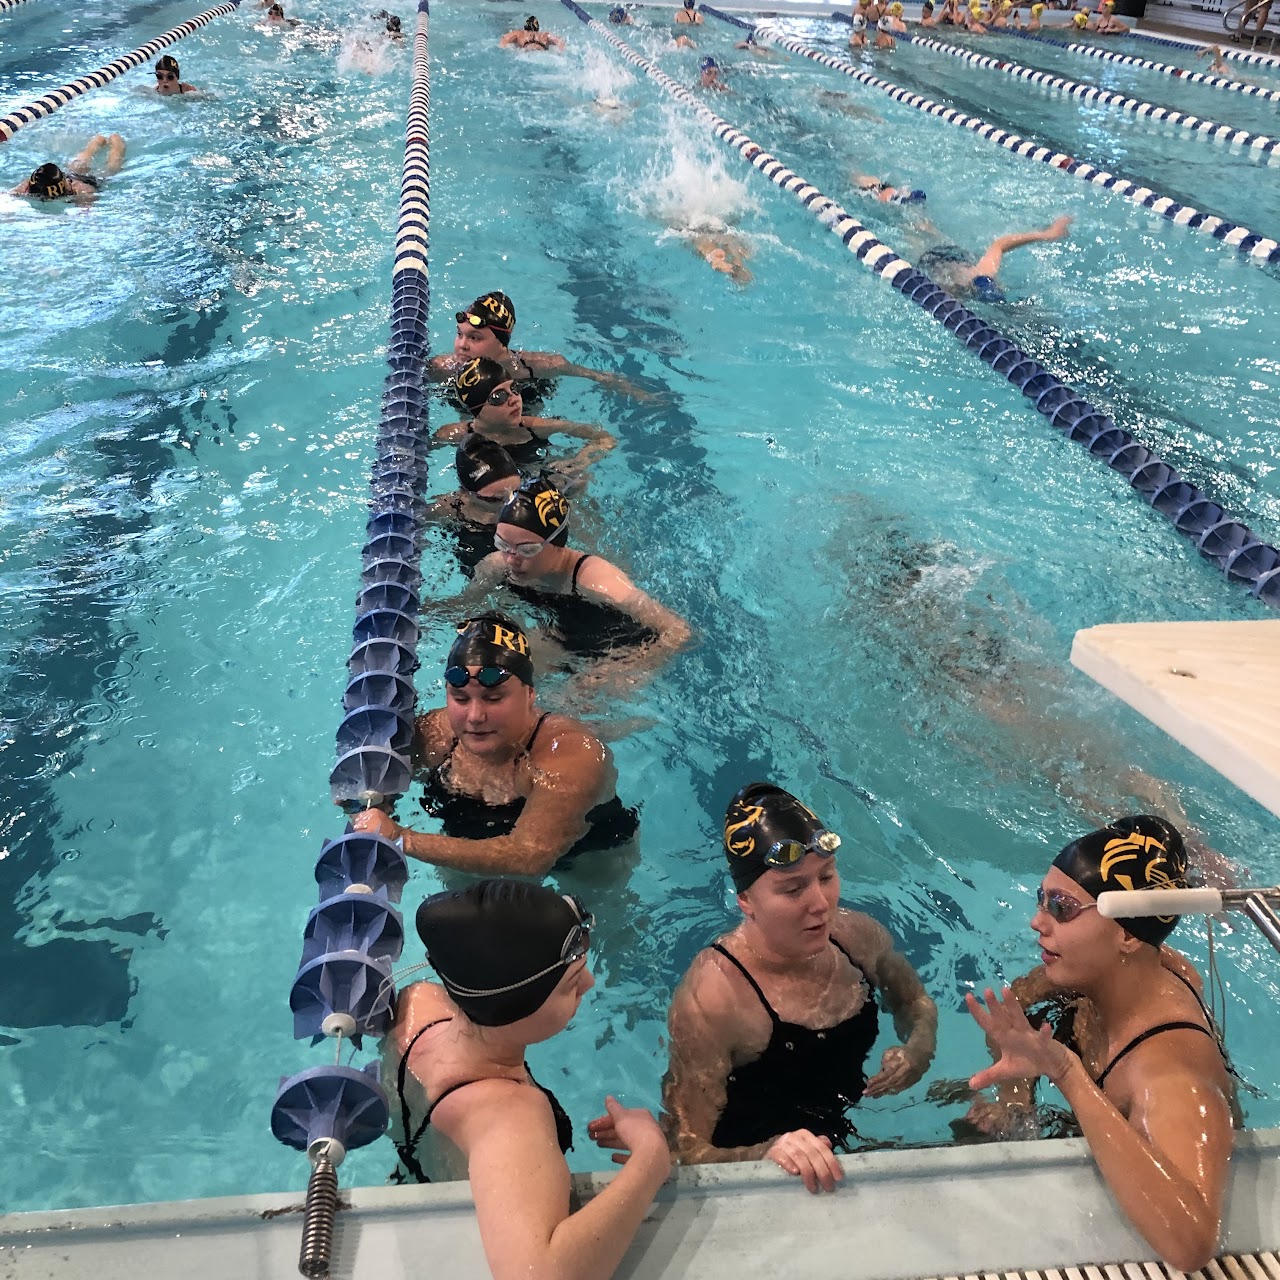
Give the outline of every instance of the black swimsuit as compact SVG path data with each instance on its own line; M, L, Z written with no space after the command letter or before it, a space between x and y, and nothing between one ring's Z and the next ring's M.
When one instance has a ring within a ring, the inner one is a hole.
M1184 983L1194 996L1208 1024L1185 1021L1173 1021L1159 1024L1142 1032L1133 1038L1115 1054L1095 1080L1100 1089L1104 1087L1106 1079L1113 1069L1131 1052L1149 1039L1166 1031L1187 1030L1203 1033L1215 1041L1228 1071L1235 1074L1228 1059L1212 1016L1192 984L1179 974L1170 970L1173 976Z
M444 760L429 770L420 802L425 811L442 822L443 835L462 839L486 839L511 834L527 802L523 796L501 804L491 804L481 797L454 790L448 784L448 765L458 744L456 738ZM593 808L585 816L589 829L557 862L554 869L563 871L580 853L613 849L634 836L639 824L636 810L624 807L616 795ZM528 755L548 713L542 713L525 747L524 754Z
M419 1038L428 1030L453 1018L445 1017L428 1023L416 1032L400 1061L397 1077L397 1086L400 1099L403 1140L395 1144L402 1165L419 1184L430 1182L416 1155L416 1149L430 1123L433 1112L443 1100L456 1091L484 1079L509 1077L481 1077L475 1080L464 1080L449 1086L428 1107L420 1124L412 1130L409 1106L405 1096L409 1057ZM525 1062L524 1068L531 1084L542 1092L550 1104L555 1124L558 1144L562 1154L573 1148L573 1132L571 1120L551 1091L537 1083Z
M549 441L536 433L521 420L520 424L528 433L528 440L519 443L509 444L492 440L492 437L484 437L495 443L501 444L518 468L524 470L544 461L549 452ZM473 426L469 425L467 429L467 435L476 434Z
M68 172L66 176L71 179L88 185L95 190L100 190L102 185L102 179L98 176L90 173Z
M569 653L584 658L608 657L616 650L634 649L658 639L658 632L611 604L589 601L578 593L578 578L583 565L593 556L584 553L573 568L569 593L551 592L511 582L507 585L514 594L538 610L547 633Z
M469 578L473 577L480 562L494 551L494 531L497 524L484 524L467 518L463 513L463 500L456 497L450 506L457 521L451 527L455 537L454 553L461 571Z
M554 379L536 376L523 357L519 355L520 366L524 371L524 375L513 371L513 386L521 395L523 404L526 409L551 397L555 393L556 383Z
M872 984L834 937L832 943L867 983L867 997L859 1011L832 1027L817 1030L781 1020L746 967L718 942L712 947L741 971L769 1015L772 1025L769 1042L758 1059L734 1068L726 1080L726 1101L710 1139L714 1146L727 1149L754 1145L801 1128L829 1138L836 1150L849 1150L848 1141L856 1132L844 1113L861 1099L867 1082L864 1065L878 1034L878 1008Z

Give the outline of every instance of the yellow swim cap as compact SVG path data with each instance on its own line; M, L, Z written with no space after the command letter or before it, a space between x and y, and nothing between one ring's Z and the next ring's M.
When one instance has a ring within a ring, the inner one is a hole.
M890 7L890 13L896 16L901 16L904 11L902 3L898 0L894 0L894 3Z
M1031 9L1031 13L1033 17L1039 18L1044 11L1046 7L1044 3L1037 3L1032 5Z
M1077 28L1083 28L1087 26L1088 20L1088 10L1075 13L1072 21Z

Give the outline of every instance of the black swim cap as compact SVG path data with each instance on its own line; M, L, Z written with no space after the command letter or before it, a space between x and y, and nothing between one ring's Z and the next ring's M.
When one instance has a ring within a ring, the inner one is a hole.
M470 432L457 448L455 465L460 485L467 492L476 493L482 488L501 480L520 476L520 471L504 447L476 432Z
M569 503L555 486L541 477L525 479L500 510L497 523L511 525L535 534L552 545L563 546L567 540L567 527L569 516Z
M790 793L772 784L757 781L740 789L729 803L724 823L724 849L735 888L740 893L750 887L771 865L769 859L776 845L794 842L806 847L817 844L817 852L834 853L840 839L828 830L817 816Z
M525 21L524 30L528 32L538 32L540 29L538 20L536 16L530 15Z
M512 380L510 374L497 362L486 357L478 357L468 362L455 376L454 384L458 397L466 408L474 414L483 408L489 396L498 385Z
M1182 837L1170 823L1156 815L1137 815L1119 819L1068 844L1051 864L1096 898L1103 891L1187 888L1187 858ZM1133 936L1158 948L1178 923L1178 915L1122 919L1123 928Z
M492 291L478 298L464 311L457 313L455 317L458 323L466 322L475 327L486 327L492 329L502 342L507 345L516 321L514 305L509 297L502 292Z
M395 15L390 15L387 20L387 31L392 32L400 32L402 29L401 18Z
M49 200L64 197L70 193L70 184L65 174L55 163L47 162L33 171L28 180L28 193L43 200Z
M550 888L519 881L488 879L463 889L429 896L416 913L416 927L427 951L427 957L456 1006L477 1026L506 1026L537 1011L562 979L574 953L585 954L591 918L577 898L561 896Z
M451 647L446 660L446 667L498 667L509 672L528 687L533 687L534 675L529 639L520 625L501 612L488 612L463 621L457 626L458 637Z
M156 61L154 70L158 72L163 71L171 72L176 75L180 75L180 66L176 59L171 55L166 54Z

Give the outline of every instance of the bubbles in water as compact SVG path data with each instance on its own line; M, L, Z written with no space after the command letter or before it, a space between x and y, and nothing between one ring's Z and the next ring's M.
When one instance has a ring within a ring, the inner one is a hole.
M702 140L689 137L688 125L673 113L667 113L663 134L655 138L654 152L637 180L621 175L610 184L611 191L623 205L659 222L675 234L722 231L737 224L743 215L759 208L746 184L729 175L721 153Z
M372 77L384 74L394 66L395 60L389 41L380 29L374 27L372 35L364 31L351 31L343 34L337 58L337 68L340 74L362 73Z

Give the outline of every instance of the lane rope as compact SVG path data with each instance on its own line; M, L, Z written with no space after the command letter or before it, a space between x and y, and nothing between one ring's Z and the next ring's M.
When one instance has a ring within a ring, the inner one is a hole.
M993 30L992 34L1012 36L1045 44L1073 54L1148 70L1217 89L1236 92L1270 101L1280 101L1280 90L1273 90L1254 84L1208 73L1194 71L1180 67L1114 51L1096 46L1052 40L1036 34L1008 28Z
M928 38L909 34L896 37L913 45L967 61L976 65L1063 92L1080 100L1118 107L1145 119L1178 125L1196 137L1227 142L1247 148L1261 154L1269 154L1280 147L1280 140L1198 117L1095 86L1084 84L1016 63L984 55Z
M1239 61L1245 63L1280 68L1280 56L1222 47L1223 57L1230 61ZM1202 43L1135 31L1130 31L1127 37L1178 49L1191 50L1208 47L1210 42Z
M1202 555L1219 567L1230 580L1248 586L1254 595L1273 607L1280 608L1280 551L1261 540L1113 421L1011 341L884 244L858 220L651 63L588 14L576 0L560 0L565 7L712 129L713 134L778 187L791 193L869 269L953 333L957 339L1028 398L1050 423L1122 475L1181 533L1193 539Z
M155 54L207 25L218 17L234 12L242 0L227 1L185 22L103 67L46 94L32 103L22 107L0 119L0 142L7 142L20 129L52 114L57 110L94 88L101 88L119 76L149 61Z
M1092 186L1115 193L1138 206L1159 214L1173 223L1212 235L1216 240L1247 256L1271 263L1280 262L1280 242L1157 192L1144 184L1021 137L974 116L970 116L863 71L843 59L818 51L764 23L757 27L703 3L700 8L708 14L756 32L763 39L840 72L869 87L885 92L894 100L913 107L947 123L960 127L1016 156L1049 165Z

